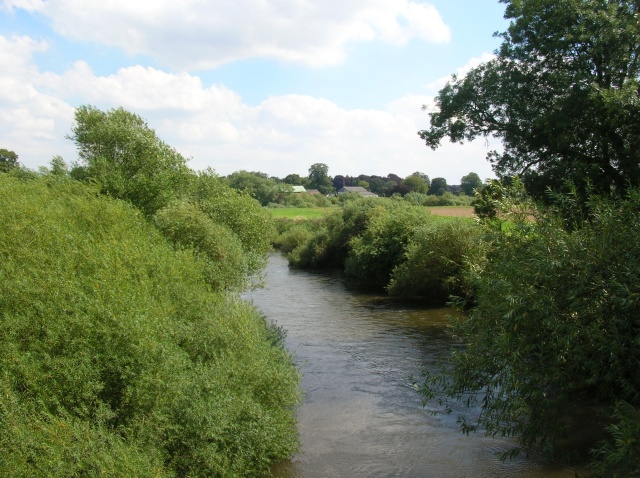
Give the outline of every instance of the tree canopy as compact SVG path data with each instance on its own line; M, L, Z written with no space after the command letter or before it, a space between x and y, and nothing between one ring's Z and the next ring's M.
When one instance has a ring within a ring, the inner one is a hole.
M437 177L432 180L428 193L428 194L432 195L441 196L448 191L448 185L446 179L441 177Z
M186 160L174 149L158 138L155 133L140 116L120 108L107 111L102 111L92 106L83 105L75 110L75 125L69 138L76 144L84 171L75 171L77 176L88 177L98 181L101 185L104 192L116 197L130 201L146 214L151 215L169 203L188 184L191 174L186 165Z
M328 166L323 163L316 163L310 166L308 180L309 178L308 187L319 190L323 194L328 194L334 192L334 187L331 179L328 174Z
M284 187L264 173L258 172L252 172L241 170L233 173L227 176L227 183L234 189L245 192L255 199L259 201L261 205L265 206L271 202L275 201L276 196Z
M470 172L470 173L466 175L461 178L461 188L465 195L469 196L473 195L475 190L481 187L483 183L478 174L474 172Z
M0 172L7 172L14 168L18 166L18 156L15 152L5 149L0 149Z
M490 151L488 156L498 177L521 175L530 191L539 192L548 186L555 187L570 179L579 186L589 182L599 190L640 183L640 31L638 24L640 0L500 0L506 4L505 18L512 19L509 28L501 35L503 42L494 59L474 68L463 78L454 77L439 93L436 99L437 110L430 113L431 126L418 133L430 148L436 149L446 136L453 142L464 142L479 137L493 136L502 139L503 151Z

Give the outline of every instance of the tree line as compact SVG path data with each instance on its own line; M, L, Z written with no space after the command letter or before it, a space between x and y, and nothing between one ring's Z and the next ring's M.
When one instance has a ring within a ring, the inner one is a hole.
M344 187L361 187L381 197L399 196L404 197L410 193L450 198L454 196L462 196L473 197L475 190L481 188L484 183L476 173L472 172L462 177L460 185L448 185L445 178L439 177L431 179L424 173L416 172L404 178L391 173L384 177L375 175L371 176L363 174L356 177L337 175L333 177L329 175L329 167L323 163L316 163L310 166L308 176L304 177L297 174L290 174L282 178L270 176L266 173L244 170L235 172L225 177L230 187L241 191L245 191L260 202L264 206L275 204L297 205L299 201L286 196L293 190L291 186L302 186L308 189L317 191L324 196L333 196ZM327 201L318 200L319 205L326 205ZM305 202L305 206L310 205Z

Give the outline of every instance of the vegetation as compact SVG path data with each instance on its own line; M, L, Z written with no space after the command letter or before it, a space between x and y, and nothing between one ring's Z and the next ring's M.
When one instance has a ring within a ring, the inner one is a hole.
M467 218L443 218L431 215L427 208L411 204L408 194L406 200L379 198L357 198L344 203L342 208L319 219L295 222L283 221L279 223L279 236L274 245L288 254L290 264L296 267L340 267L363 286L379 289L387 289L391 295L410 297L421 297L433 300L446 301L451 293L465 294L467 287L462 274L465 257L470 254L481 253L480 229Z
M554 207L544 207L526 198L516 183L514 195L503 192L498 217L488 222L490 249L486 258L468 265L475 304L467 318L455 322L454 331L468 346L453 353L453 366L439 375L428 377L421 391L426 398L444 397L449 410L452 402L481 405L481 414L462 423L464 431L484 430L487 434L518 437L523 447L551 449L558 439L577 432L568 419L581 407L599 404L603 409L610 408L617 444L602 444L599 455L607 464L607 476L633 476L628 470L640 471L639 437L630 438L629 432L639 427L638 414L629 412L640 405L640 379L638 375L640 324L640 241L635 231L639 219L640 192L632 189L625 198L589 196L585 201L588 212L581 215L582 200L576 196L554 196Z
M211 288L223 283L229 272L215 270L212 263L220 243L239 256L240 242L231 240L228 231L214 241L211 235L223 232L193 207L179 203L158 213L157 220L163 230L168 223L175 225L166 232L181 247L175 248L130 204L98 195L96 188L51 175L28 181L0 173L0 223L0 277L0 371L1 476L260 476L268 472L269 463L287 456L297 447L293 409L298 400L298 374L287 352L274 339L277 335L254 309L234 296Z
M142 118L121 108L104 112L92 106L80 106L75 113L75 123L70 138L76 145L83 165L76 167L72 174L77 179L90 179L101 184L101 193L129 201L146 215L151 216L159 210L168 205L171 200L186 191L190 175L184 158L172 148L160 140Z
M238 296L261 272L276 229L270 214L245 192L234 190L211 170L195 174L177 152L162 142L140 117L122 109L105 111L85 106L78 108L72 138L77 145L81 162L69 170L62 158L54 157L50 167L36 172L15 165L0 174L0 223L0 322L0 424L2 428L0 470L1 476L264 476L273 462L288 457L297 447L294 410L299 400L298 373L283 345L281 332Z
M569 179L583 191L588 181L599 192L608 192L612 185L622 189L629 183L637 185L640 180L640 91L638 87L640 79L640 31L637 24L640 5L637 0L567 0L560 2L552 0L501 0L506 6L505 17L512 20L508 30L500 35L504 39L496 58L473 69L461 79L456 77L439 92L436 101L438 109L430 114L431 127L419 133L427 145L435 149L446 136L455 143L491 135L500 138L504 150L490 152L488 157L499 177L520 175L530 191L542 199L547 186L559 191Z
M318 207L300 208L277 208L269 210L274 218L303 219L308 219L324 217L331 212L335 211L335 208L331 207L326 207L322 208Z
M0 149L0 172L8 172L15 168L19 166L18 160L18 156L15 152L5 149Z
M464 305L470 308L469 317L454 321L453 332L465 346L453 352L452 364L441 373L427 377L421 391L425 399L438 398L448 411L455 402L480 407L477 416L460 416L462 430L517 437L522 447L551 451L560 438L579 433L572 418L582 407L596 406L608 412L610 439L596 446L594 470L599 476L640 476L640 418L639 343L640 252L637 230L640 207L639 105L640 93L640 32L636 26L640 7L638 1L565 0L501 1L506 4L505 17L512 20L496 58L471 70L464 78L455 78L440 91L429 129L419 133L429 147L436 148L444 137L456 142L492 135L502 138L503 152L491 152L488 157L499 177L476 192L475 209L486 230L486 255L468 256L465 275L471 292Z

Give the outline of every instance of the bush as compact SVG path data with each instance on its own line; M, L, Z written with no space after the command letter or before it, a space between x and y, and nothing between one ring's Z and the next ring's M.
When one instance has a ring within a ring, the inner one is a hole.
M215 178L209 178L205 175L201 175L199 180L207 184L195 195L197 207L216 223L224 226L231 230L241 242L245 258L246 269L249 274L256 274L263 270L266 260L266 254L271 248L272 242L276 235L276 231L273 219L270 213L255 200L224 185Z
M311 221L297 222L285 232L280 235L274 243L274 246L283 252L288 253L299 247L310 239L314 234L311 227L307 222L311 223Z
M394 268L388 288L389 295L408 297L424 297L430 299L446 301L453 295L471 299L472 293L466 272L469 263L477 265L481 263L486 253L486 244L483 230L475 223L468 220L452 219L432 220L427 224L416 229L411 241L406 248L406 260Z
M287 456L297 447L293 408L299 399L297 372L284 348L274 345L274 333L253 307L228 295L211 293L203 278L202 267L190 251L177 251L127 203L94 196L96 192L77 183L40 180L22 182L10 177L0 177L0 331L0 457L0 476L260 476L268 472L269 464Z
M423 207L413 206L401 201L389 201L384 208L374 209L366 228L362 233L352 238L349 242L350 249L345 264L345 272L349 275L355 277L362 284L377 288L384 288L388 284L392 270L404 261L406 247L411 241L418 227L431 219L430 213Z
M495 227L495 218L491 224L493 238L488 260L471 269L476 305L467 319L456 321L454 332L469 345L454 354L452 376L430 376L421 392L428 398L443 394L451 399L480 403L482 412L472 421L463 421L465 431L481 429L492 435L517 436L524 448L543 446L551 449L556 440L575 431L564 418L572 416L579 404L596 403L612 407L621 399L636 408L640 405L640 376L637 372L640 361L640 289L640 237L636 232L640 219L640 193L632 190L625 199L592 197L586 200L586 215L569 223L554 209L533 209L531 203L521 202L521 190L514 195L520 202L513 202L503 191L499 215L509 227ZM574 199L563 197L565 203ZM527 218L533 213L535 220Z
M202 263L207 281L214 289L242 290L247 284L248 269L245 263L241 241L226 227L215 223L203 212L193 205L186 202L176 202L170 206L159 211L154 217L154 224L176 247L193 249L196 256Z

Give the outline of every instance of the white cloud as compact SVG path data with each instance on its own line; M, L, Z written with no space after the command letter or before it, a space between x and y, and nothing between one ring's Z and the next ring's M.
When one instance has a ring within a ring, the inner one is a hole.
M455 73L458 78L459 79L463 78L469 71L483 63L493 60L496 56L490 53L484 53L478 57L473 57L463 66L458 68ZM447 76L438 79L424 86L427 90L435 92L441 89L451 80L451 76Z
M40 75L31 59L34 52L46 51L47 47L46 43L38 43L25 36L7 38L0 35L0 147L14 151L19 155L19 160L24 164L31 163L31 166L44 165L56 154L69 152L71 148L59 148L73 116L73 110L65 101L40 90L33 81ZM38 165L29 158L39 158ZM26 158L22 157L25 152Z
M22 163L31 168L47 164L54 155L61 154L69 163L76 159L72 142L63 138L70 131L73 119L73 104L92 104L104 109L121 106L142 116L161 138L191 160L190 166L195 169L213 168L223 175L242 169L255 170L282 177L291 173L306 174L310 165L319 162L329 165L331 175L385 174L392 173L404 176L420 170L433 177L442 176L456 184L461 176L475 170L482 178L490 175L490 169L484 158L488 149L481 141L464 146L446 144L435 153L426 147L416 133L428 125L428 116L420 107L433 97L408 95L391 103L383 110L345 109L325 99L299 95L272 96L256 106L245 105L239 95L221 85L204 86L199 77L185 73L175 74L140 66L124 68L109 76L96 75L86 63L78 62L61 74L37 71L32 54L47 47L23 37L8 39L0 36L0 66L14 63L15 67L0 70L0 146L17 152Z
M408 0L262 0L185 0L178 2L171 0L113 0L106 2L88 2L84 0L5 0L4 9L19 8L40 13L50 17L54 30L67 37L117 47L130 54L143 54L156 58L159 63L174 69L192 71L212 68L228 62L250 58L267 58L318 66L338 64L344 59L346 46L351 42L377 39L401 46L414 38L432 42L448 42L450 37L449 29L433 6Z

